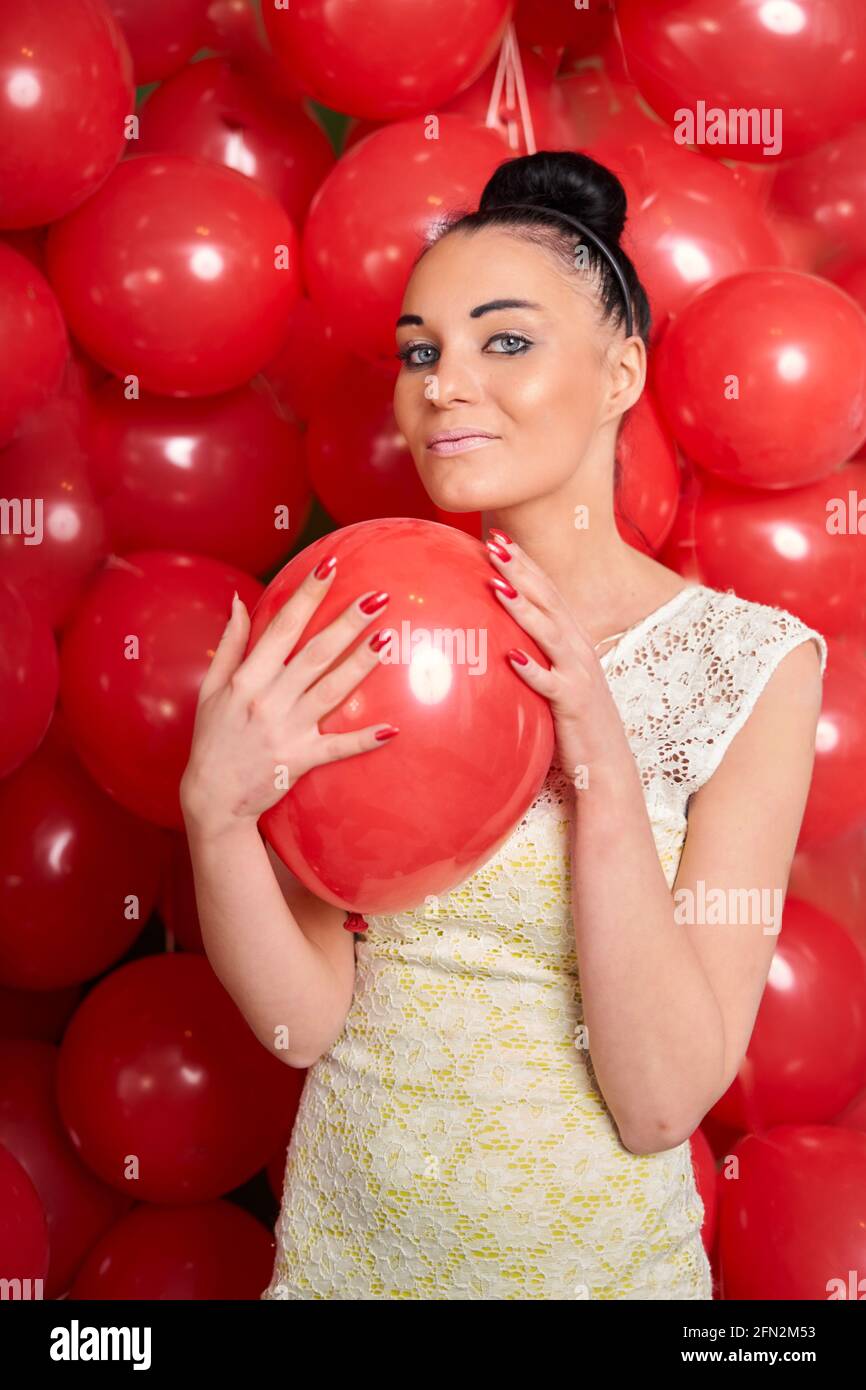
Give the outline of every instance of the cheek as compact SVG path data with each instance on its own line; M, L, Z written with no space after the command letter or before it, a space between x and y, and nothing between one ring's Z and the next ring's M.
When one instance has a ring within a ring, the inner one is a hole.
M536 364L527 359L520 374L510 386L506 408L522 434L531 435L551 450L552 457L565 445L572 458L575 445L584 441L591 435L598 404L598 378L591 366L579 360L551 371L548 362Z

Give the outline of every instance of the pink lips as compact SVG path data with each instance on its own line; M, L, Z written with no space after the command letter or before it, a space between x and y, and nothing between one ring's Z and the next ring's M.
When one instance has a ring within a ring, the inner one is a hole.
M493 441L495 436L483 433L474 433L467 431L447 431L433 436L428 445L429 451L439 455L448 455L479 448Z

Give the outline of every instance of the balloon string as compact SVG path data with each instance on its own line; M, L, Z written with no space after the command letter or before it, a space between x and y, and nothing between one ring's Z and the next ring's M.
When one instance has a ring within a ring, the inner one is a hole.
M519 146L519 130L521 126L526 150L529 155L536 153L535 136L515 27L512 20L505 30L485 121L486 126L503 129L503 121L500 115L503 86L505 87L505 131L510 149L516 150Z

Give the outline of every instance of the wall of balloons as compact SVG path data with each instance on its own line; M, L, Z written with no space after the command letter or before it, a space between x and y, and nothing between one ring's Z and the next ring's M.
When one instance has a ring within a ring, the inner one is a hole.
M623 536L685 575L794 612L830 639L813 782L790 884L784 929L743 1072L692 1140L720 1297L818 1297L827 1250L844 1269L864 1266L851 1201L866 1180L866 19L861 0L807 0L773 9L708 0L563 4L548 0L365 1L342 26L310 0L289 7L232 0L64 0L62 20L45 0L18 0L0 12L0 1230L10 1259L42 1271L46 1296L256 1298L271 1274L273 1208L302 1079L258 1046L204 956L178 797L198 690L236 588L250 610L290 557L333 529L393 516L447 521L478 535L478 518L438 514L421 486L392 414L393 324L421 234L441 207L469 207L500 160L533 147L583 149L617 169L630 196L626 243L650 296L654 320L649 387L622 432L617 516ZM531 137L508 92L489 100L505 36L515 36L532 120ZM791 1249L772 1261L771 1190ZM721 1159L736 1151L746 1180L726 1185ZM140 1157L134 1199L117 1154ZM193 1095L178 1082L187 1062L207 1081ZM132 635L146 660L118 656Z

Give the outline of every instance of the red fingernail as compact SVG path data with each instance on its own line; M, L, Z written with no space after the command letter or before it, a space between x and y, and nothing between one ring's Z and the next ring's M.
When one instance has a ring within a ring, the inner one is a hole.
M503 561L510 561L511 555L506 551L502 545L495 541L487 540L486 543L487 548L499 559Z
M522 665L528 664L528 656L520 649L513 648L509 650L507 654L508 658Z
M513 544L512 538L498 528L491 527L489 530L491 535L500 539L506 544Z
M389 594L385 591L379 591L379 592L369 596L359 605L360 610L366 614L371 614L379 610L389 600Z
M496 576L489 581L492 587L502 593L506 598L513 599L517 597L517 591L505 580L500 576Z
M391 639L392 632L389 628L381 630L371 638L368 644L372 651L377 652Z
M399 728L392 725L387 725L376 733L374 737L378 741L384 741L391 738L399 733Z
M314 571L315 577L320 580L325 580L335 567L337 560L336 556L332 555L319 562Z

